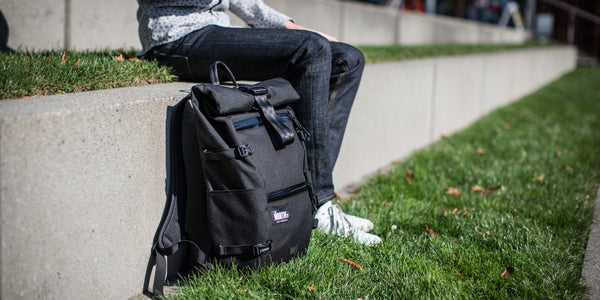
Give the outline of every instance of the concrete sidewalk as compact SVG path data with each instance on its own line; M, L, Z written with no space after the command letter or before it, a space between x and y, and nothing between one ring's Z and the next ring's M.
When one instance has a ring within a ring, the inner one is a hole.
M582 273L583 278L586 284L590 289L588 293L589 299L600 299L600 225L598 221L600 218L600 188L597 194L597 199L594 212L594 218L596 221L592 226L588 239L583 268Z

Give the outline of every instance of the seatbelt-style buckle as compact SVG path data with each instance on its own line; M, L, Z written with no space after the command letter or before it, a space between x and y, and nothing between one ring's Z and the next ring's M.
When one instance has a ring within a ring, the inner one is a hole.
M264 95L268 93L268 91L266 88L258 86L241 86L240 85L239 90L256 96L260 95Z
M253 252L254 256L259 256L263 254L268 253L271 249L272 240L271 242L270 240L265 243L258 244L253 246Z

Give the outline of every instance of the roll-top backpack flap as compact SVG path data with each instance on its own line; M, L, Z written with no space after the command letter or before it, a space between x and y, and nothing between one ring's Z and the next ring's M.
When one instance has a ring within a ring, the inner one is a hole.
M244 88L263 87L268 91L268 99L272 106L277 107L282 107L290 104L300 99L298 94L288 81L281 78L274 78L257 84L242 86L238 89L230 87L205 83L198 84L192 87L192 92L201 104L204 112L213 115L228 115L250 111L255 104L254 99L251 94L245 93L240 90Z

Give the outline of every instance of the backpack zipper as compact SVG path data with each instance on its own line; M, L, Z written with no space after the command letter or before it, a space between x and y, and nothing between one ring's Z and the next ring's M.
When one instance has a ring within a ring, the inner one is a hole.
M267 195L268 202L276 201L279 200L287 198L305 191L308 189L308 184L305 182L295 185L279 190L269 193Z
M234 122L233 125L236 130L239 131L258 127L263 126L264 123L261 117L257 116L252 118L242 120ZM289 115L286 113L279 113L281 114L277 114L277 119L282 122L289 122L290 120Z

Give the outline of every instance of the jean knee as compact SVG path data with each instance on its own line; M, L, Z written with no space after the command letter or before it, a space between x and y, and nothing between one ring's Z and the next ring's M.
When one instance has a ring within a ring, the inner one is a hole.
M302 44L303 49L304 47L305 54L311 57L316 58L327 59L325 60L330 61L332 54L330 43L326 38L319 34L312 32L308 32Z
M342 43L332 43L332 56L335 58L345 62L350 72L361 71L364 69L365 63L365 58L363 53L358 49L348 44Z

